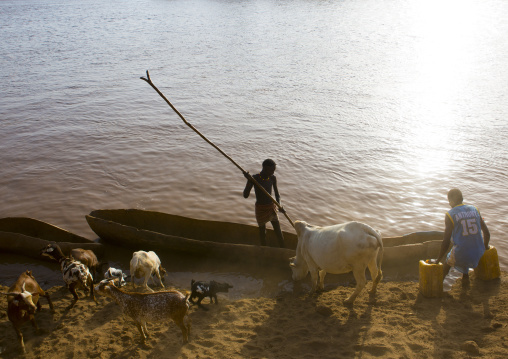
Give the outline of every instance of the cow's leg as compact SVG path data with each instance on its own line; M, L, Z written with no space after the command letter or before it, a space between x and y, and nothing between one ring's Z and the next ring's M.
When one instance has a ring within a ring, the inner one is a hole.
M323 270L319 271L319 280L320 278L318 289L320 290L324 290L324 280L327 272Z
M310 291L314 292L318 289L319 273L319 272L318 268L309 268L310 274L311 276L312 290Z
M357 267L353 268L353 274L355 279L357 283L356 287L353 293L346 299L344 303L348 305L349 305L353 304L356 298L365 286L366 285L365 268L366 267L360 266L362 267Z
M379 283L383 276L382 273L383 272L379 269L378 271L377 262L377 256L376 256L369 262L368 266L371 276L373 282L372 284L372 288L369 292L369 293L372 297L376 292L378 283Z

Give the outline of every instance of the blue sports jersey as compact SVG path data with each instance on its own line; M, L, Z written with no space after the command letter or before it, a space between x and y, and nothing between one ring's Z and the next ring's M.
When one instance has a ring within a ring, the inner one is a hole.
M453 223L452 240L454 246L455 266L466 269L469 268L476 268L480 259L485 251L484 241L481 229L481 215L476 206L460 204L446 213Z

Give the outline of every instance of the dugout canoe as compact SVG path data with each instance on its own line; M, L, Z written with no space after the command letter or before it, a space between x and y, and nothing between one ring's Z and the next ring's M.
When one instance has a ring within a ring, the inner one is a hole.
M387 237L383 238L384 250L383 263L383 267L401 268L408 267L417 268L419 260L424 260L438 257L445 232L439 231L422 231L394 237Z
M43 260L50 260L49 258L40 256L41 249L51 242L56 242L61 248L64 254L69 254L71 249L76 248L91 249L99 258L103 252L103 245L81 236L75 234L56 226L36 219L24 217L7 217L5 218L0 218L0 250L4 252L22 255Z
M180 252L202 257L214 257L231 261L257 263L265 265L287 266L290 258L294 256L298 239L295 233L283 232L287 248L276 248L276 236L271 228L267 230L267 240L270 246L266 247L259 246L259 234L256 226L235 223L197 219L158 212L135 209L94 210L85 217L90 227L103 241L113 245L129 248L133 250L146 250ZM388 237L383 239L385 249L383 263L383 267L393 266L397 267L413 263L416 265L420 259L437 258L444 232L432 231L427 232L419 232L397 237Z
M158 212L135 209L115 209L113 210L95 210L86 216L86 220L93 231L106 243L135 250L148 250L186 253L198 257L211 257L234 262L246 262L265 265L288 265L290 257L294 256L297 240L296 234L283 232L285 241L288 248L281 248L269 246L259 246L259 232L257 227L243 224L197 219ZM267 228L267 243L275 246L276 238L273 230Z

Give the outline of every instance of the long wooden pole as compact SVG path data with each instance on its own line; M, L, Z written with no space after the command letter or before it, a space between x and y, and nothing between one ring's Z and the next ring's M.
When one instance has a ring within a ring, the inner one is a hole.
M260 184L247 172L230 157L217 146L209 140L184 118L182 114L177 110L165 96L153 83L151 80L148 70L146 72L146 77L139 77L143 80L149 84L165 101L182 120L182 121L208 143L212 146L228 159L246 176L261 190L266 194L285 216L294 228L294 223L291 219L287 213L279 203L268 193L264 187Z

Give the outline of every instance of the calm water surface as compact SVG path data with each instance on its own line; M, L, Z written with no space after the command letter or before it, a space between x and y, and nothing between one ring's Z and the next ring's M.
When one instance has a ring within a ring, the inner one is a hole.
M508 270L508 193L507 182L508 44L508 2L500 0L432 1L372 0L330 1L141 0L121 1L21 0L0 2L0 199L0 217L27 216L43 220L92 239L96 238L83 217L92 210L103 208L141 208L200 218L254 224L253 198L242 199L245 180L238 169L189 129L149 86L138 78L149 69L153 81L189 121L251 174L260 171L263 159L270 157L278 163L277 174L283 203L291 217L322 226L353 220L367 222L387 236L443 229L447 190L461 187L467 202L479 206L492 233L492 244L498 248L502 268ZM291 228L282 218L285 231Z

